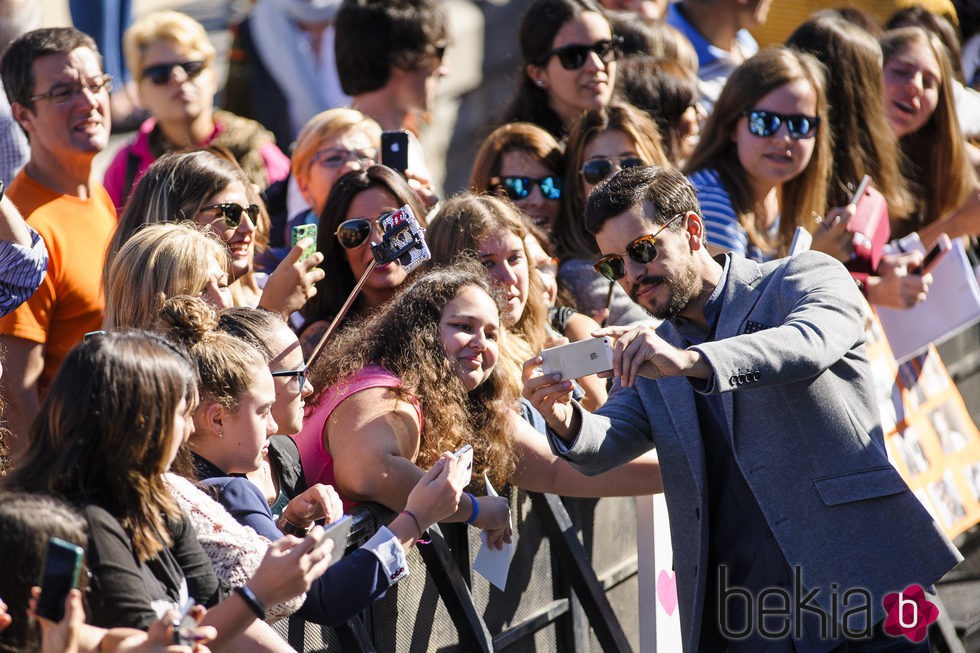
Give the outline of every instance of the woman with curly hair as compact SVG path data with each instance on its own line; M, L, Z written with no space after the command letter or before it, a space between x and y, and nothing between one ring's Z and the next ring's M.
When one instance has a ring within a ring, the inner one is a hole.
M372 501L400 511L412 486L440 452L471 444L474 452L473 477L478 487L485 473L497 488L509 481L527 490L555 492L569 496L629 496L660 491L659 468L653 460L609 475L587 478L554 457L543 438L517 412L518 399L497 364L501 347L509 339L499 317L507 307L475 263L463 264L436 269L415 280L369 320L340 333L311 369L311 382L319 389L301 432L296 437L307 482L331 482L346 501ZM495 544L509 539L508 504L502 497L464 495L457 512L443 521L463 521L491 531L489 541Z

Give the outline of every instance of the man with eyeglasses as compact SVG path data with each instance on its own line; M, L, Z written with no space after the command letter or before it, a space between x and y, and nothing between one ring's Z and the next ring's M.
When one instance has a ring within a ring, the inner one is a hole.
M552 449L586 474L601 473L656 446L669 514L683 642L686 651L829 651L849 640L847 650L864 651L854 640L891 641L882 629L884 596L915 584L927 588L962 558L888 461L865 346L862 298L843 265L818 251L761 264L735 254L709 255L695 190L679 171L635 166L599 185L589 198L585 219L604 256L595 264L598 272L616 281L649 312L664 321L660 327L606 328L596 334L618 337L614 352L614 387L606 404L592 415L572 401L569 386L539 373L540 356L525 363L525 395L547 420ZM850 590L865 592L871 599L857 598ZM857 608L842 624L844 609Z
M100 55L92 38L73 28L49 28L30 31L12 42L0 61L0 74L14 117L28 138L31 158L11 184L7 193L32 228L41 235L49 252L47 275L36 293L25 303L0 321L0 344L7 350L2 393L8 404L7 416L14 437L11 447L15 456L26 447L29 427L37 411L40 399L68 350L88 332L101 328L104 302L100 283L105 252L116 224L114 207L103 186L92 176L92 161L107 146L110 130L109 95L111 78L103 73Z

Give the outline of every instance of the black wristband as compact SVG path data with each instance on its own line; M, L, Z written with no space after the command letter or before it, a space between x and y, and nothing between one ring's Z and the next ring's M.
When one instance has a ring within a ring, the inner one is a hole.
M264 621L266 617L265 609L261 602L251 589L246 586L235 587L234 590L243 600L248 607L255 615L259 619Z

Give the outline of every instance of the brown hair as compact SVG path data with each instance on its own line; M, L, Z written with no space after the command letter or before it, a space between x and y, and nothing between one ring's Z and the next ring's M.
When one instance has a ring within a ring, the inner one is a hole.
M545 167L559 175L563 173L564 165L562 146L551 134L534 124L525 122L516 122L502 125L489 134L483 141L475 157L469 183L469 189L476 193L491 191L491 178L499 176L504 155L511 151L523 152L535 158Z
M763 50L735 70L723 89L702 131L699 143L683 168L688 173L711 167L717 171L731 199L732 206L751 243L764 250L785 254L797 225L812 226L811 211L823 215L826 207L827 185L831 169L831 151L830 133L826 127L828 116L823 66L811 55L783 47L774 47ZM802 79L814 88L816 95L816 109L821 125L817 130L815 148L808 164L798 176L782 185L778 240L772 243L757 227L754 210L756 205L746 172L739 161L737 147L732 137L744 112L750 111L759 100L779 87Z

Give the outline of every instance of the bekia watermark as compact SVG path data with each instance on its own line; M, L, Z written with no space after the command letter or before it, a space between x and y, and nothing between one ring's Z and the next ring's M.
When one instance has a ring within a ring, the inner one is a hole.
M807 638L860 640L872 638L874 631L872 594L865 588L841 588L837 583L831 584L826 600L817 601L822 589L805 590L802 569L795 566L791 587L770 587L754 593L746 588L728 585L728 568L722 564L718 569L717 614L719 618L719 633L728 640L740 640L756 635L767 639L802 638L804 620L808 625ZM913 584L901 591L887 594L882 601L886 614L883 631L893 637L903 636L916 644L926 637L929 625L938 619L939 608L927 599L921 586Z

